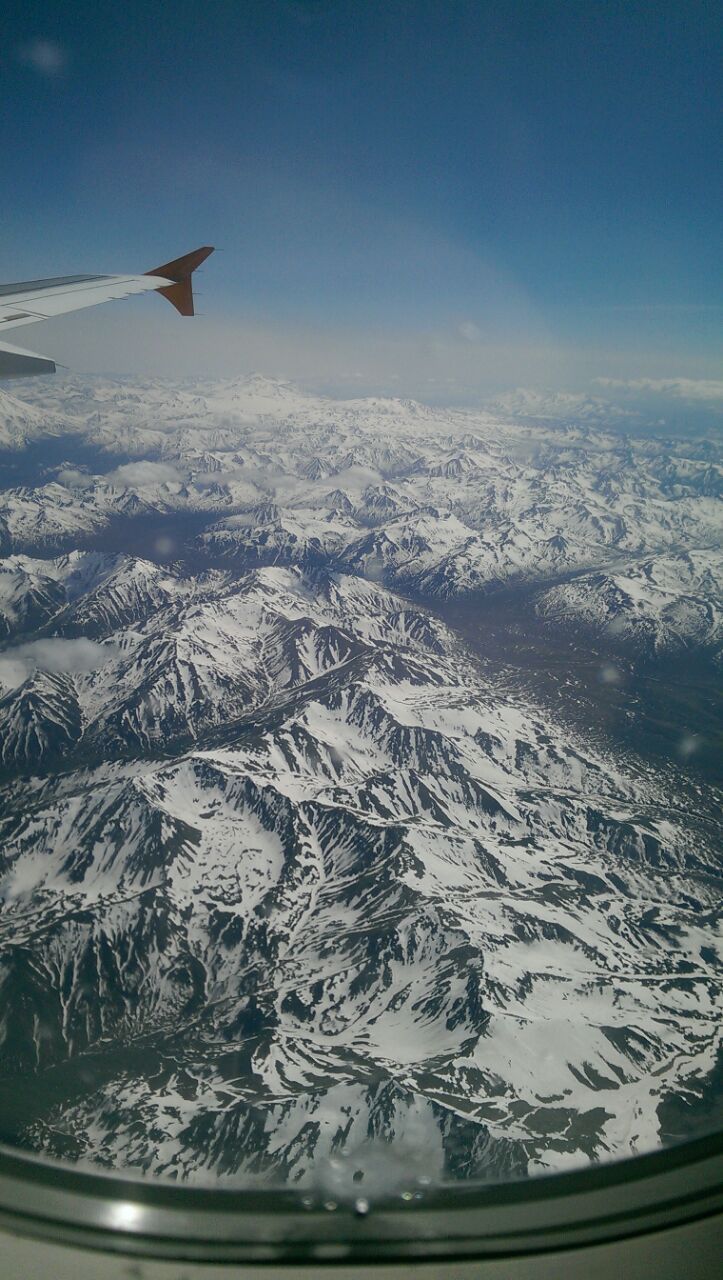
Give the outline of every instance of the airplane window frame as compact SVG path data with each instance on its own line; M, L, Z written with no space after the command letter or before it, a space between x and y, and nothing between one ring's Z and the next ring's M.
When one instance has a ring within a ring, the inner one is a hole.
M189 1261L305 1264L516 1258L613 1242L711 1218L723 1223L723 1133L719 1132L678 1145L610 1163L506 1183L443 1185L426 1189L407 1201L396 1195L363 1208L361 1203L334 1204L303 1189L273 1188L251 1190L188 1185L70 1167L66 1164L0 1146L0 1230L44 1241L143 1257Z

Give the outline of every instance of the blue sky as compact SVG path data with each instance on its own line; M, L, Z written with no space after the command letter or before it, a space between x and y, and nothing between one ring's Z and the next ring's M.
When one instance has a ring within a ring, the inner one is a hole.
M2 153L5 182L0 278L9 280L81 270L144 270L201 242L220 247L203 274L202 320L189 329L155 299L138 300L27 331L28 344L84 369L232 373L252 367L336 389L393 390L428 398L471 398L520 384L588 386L593 378L714 378L720 370L722 185L721 122L722 8L699 0L475 0L289 0L67 4L7 0L2 53Z

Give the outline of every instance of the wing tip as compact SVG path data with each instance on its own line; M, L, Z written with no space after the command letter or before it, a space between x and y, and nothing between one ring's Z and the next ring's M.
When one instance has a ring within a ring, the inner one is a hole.
M156 290L170 302L182 316L194 316L194 308L191 274L215 251L213 246L203 246L144 274L168 280L170 284L161 286Z

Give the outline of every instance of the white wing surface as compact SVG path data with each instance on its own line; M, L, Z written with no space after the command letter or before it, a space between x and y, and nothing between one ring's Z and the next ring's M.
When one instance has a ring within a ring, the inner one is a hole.
M148 291L160 292L183 315L194 315L191 274L214 250L205 246L144 274L138 275L78 275L0 285L0 377L11 377L55 371L55 361L4 343L3 338L4 331L109 301Z

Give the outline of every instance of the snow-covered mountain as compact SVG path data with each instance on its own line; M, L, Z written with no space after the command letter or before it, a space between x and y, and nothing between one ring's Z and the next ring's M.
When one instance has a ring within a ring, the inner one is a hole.
M657 1140L659 1103L714 1064L720 975L712 948L720 885L714 847L689 813L671 821L662 787L561 736L559 728L489 686L444 625L361 578L264 568L232 581L219 575L195 595L179 586L160 609L151 593L139 617L147 566L88 573L78 601L108 592L107 661L69 675L35 671L0 702L5 769L36 777L6 784L3 812L3 1068L7 1074L100 1056L110 1076L80 1098L57 1101L22 1139L41 1146L173 1174L267 1174L306 1180L340 1142L359 1142L375 1123L403 1134L417 1116L437 1166L464 1171L489 1177L651 1147ZM127 1071L123 1054L150 1042L151 1073ZM124 581L132 625L112 630Z
M33 405L27 398L21 399L3 390L0 393L0 451L10 452L23 449L32 441L58 435L68 428L62 414L58 409L57 402L51 407Z
M0 634L6 637L35 630L52 621L54 633L61 635L103 635L122 625L129 625L137 618L144 618L153 609L169 603L179 594L194 594L198 588L157 564L122 555L110 555L89 551L75 551L55 559L37 559L22 555L10 555L0 560Z
M673 653L688 648L708 649L720 658L723 635L723 586L721 558L719 552L698 550L666 556L650 557L617 572L598 571L582 575L542 593L536 607L542 616L568 624L578 620L591 631L604 634L608 641L646 653Z
M595 421L529 423L525 416L435 410L407 401L375 400L339 402L305 395L288 386L253 377L220 384L110 386L97 381L83 391L73 382L66 415L72 415L74 439L108 454L108 468L102 475L64 465L48 483L0 492L0 537L7 549L26 553L68 550L138 518L186 514L216 516L198 536L197 548L239 564L318 564L375 577L390 586L442 599L472 594L509 581L553 581L579 570L632 573L640 559L700 551L719 556L723 471L712 442L635 440L604 430L600 400ZM48 391L35 392L50 414ZM691 621L691 640L700 628Z
M566 422L575 425L582 423L600 425L604 428L610 425L611 421L624 422L628 420L636 421L637 416L633 411L614 405L598 396L557 391L541 391L531 388L518 388L495 399L488 407L494 411L517 419L521 418L536 421Z
M661 651L681 643L707 652L719 637L719 468L710 443L630 441L588 425L528 427L523 421L386 400L332 402L257 378L216 385L72 383L64 412L76 439L108 456L108 471L93 475L67 451L54 479L0 492L5 538L0 573L0 1082L18 1082L12 1117L0 1106L0 1132L27 1147L190 1179L285 1180L316 1186L336 1155L371 1181L395 1159L426 1177L508 1177L646 1150L672 1137L665 1117L671 1097L709 1098L719 1045L721 860L715 797L703 783L690 792L657 768L535 706L491 660L481 664L443 619L439 603L518 584L543 618ZM41 439L43 415L59 417L62 395L43 385L29 391ZM170 564L156 550L165 535L179 551ZM21 1082L31 1072L35 1086L26 1105Z

